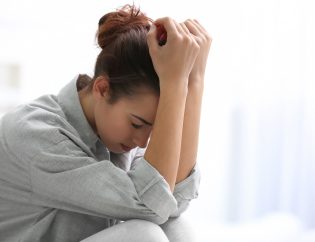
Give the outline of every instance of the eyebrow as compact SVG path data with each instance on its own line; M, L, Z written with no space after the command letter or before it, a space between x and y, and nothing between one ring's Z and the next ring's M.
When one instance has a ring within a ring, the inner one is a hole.
M131 113L132 116L138 119L144 123L150 126L152 126L152 124L144 119L136 115L132 114Z

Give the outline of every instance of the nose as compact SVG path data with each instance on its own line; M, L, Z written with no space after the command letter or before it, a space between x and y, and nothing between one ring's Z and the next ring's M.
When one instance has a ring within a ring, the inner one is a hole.
M142 132L140 133L135 135L133 139L133 141L137 146L141 148L145 148L147 145L149 139L150 133L151 132Z

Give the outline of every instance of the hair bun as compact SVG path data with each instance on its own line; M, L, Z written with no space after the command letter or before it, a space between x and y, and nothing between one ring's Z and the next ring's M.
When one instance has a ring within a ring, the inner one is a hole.
M108 45L121 34L129 31L133 29L146 28L149 30L150 22L152 20L145 16L145 14L141 12L139 8L137 8L133 5L126 5L121 8L116 10L115 12L111 12L106 14L100 18L98 25L98 30L96 34L97 41L99 46L103 49Z

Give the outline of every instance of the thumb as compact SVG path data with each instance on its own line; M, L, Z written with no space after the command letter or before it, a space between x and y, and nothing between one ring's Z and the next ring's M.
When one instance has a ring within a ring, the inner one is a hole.
M157 36L156 38L157 34L157 29L154 23L153 23L150 28L149 32L147 34L147 41L148 45L153 47L157 47L158 43Z

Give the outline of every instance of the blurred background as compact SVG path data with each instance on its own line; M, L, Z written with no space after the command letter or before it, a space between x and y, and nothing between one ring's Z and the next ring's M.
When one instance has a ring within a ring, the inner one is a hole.
M195 228L198 241L227 241L231 242L250 241L315 241L315 52L315 2L310 0L237 0L151 1L139 0L133 2L152 19L169 15L180 22L188 18L196 18L203 24L213 38L207 69L198 159L203 175L198 199L192 202L189 210L184 214ZM49 93L55 94L78 73L92 74L96 57L99 51L95 42L95 34L99 18L106 13L133 1L123 0L55 1L25 0L0 0L0 116L17 105Z

